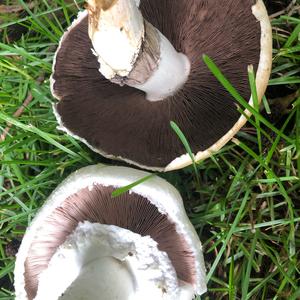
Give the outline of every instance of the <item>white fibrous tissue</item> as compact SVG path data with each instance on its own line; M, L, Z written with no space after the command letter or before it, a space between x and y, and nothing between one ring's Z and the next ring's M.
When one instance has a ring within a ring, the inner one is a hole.
M119 227L85 222L79 224L77 228L59 248L52 258L47 269L41 275L36 300L65 299L80 299L80 290L84 289L86 293L92 293L89 299L93 299L92 295L94 292L93 280L84 278L90 276L91 272L95 273L92 277L97 278L98 286L100 281L107 280L111 271L114 275L112 287L103 288L109 291L97 291L107 293L108 297L113 297L117 293L118 285L120 285L120 291L128 295L128 299L132 300L145 299L177 299L180 291L175 270L166 253L159 250L156 242L149 236L143 236ZM92 269L92 265L96 265L99 261L99 268ZM114 268L121 266L120 271ZM88 266L89 273L84 269ZM48 287L50 281L52 288Z

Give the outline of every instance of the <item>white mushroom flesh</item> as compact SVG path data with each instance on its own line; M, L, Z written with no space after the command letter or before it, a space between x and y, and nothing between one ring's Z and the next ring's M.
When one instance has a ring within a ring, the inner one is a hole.
M116 76L125 77L129 75L135 68L137 58L141 55L143 39L145 38L145 22L141 13L137 5L140 1L132 0L118 0L113 2L109 9L103 10L97 14L98 20L91 22L92 16L90 12L89 33L93 46L94 53L98 58L100 65L100 73L109 80L113 80ZM127 84L146 93L146 99L150 101L159 101L171 96L181 88L187 80L190 72L190 62L187 56L182 53L178 53L170 42L162 33L156 29L158 42L160 46L160 50L157 67L145 82L141 84ZM90 11L96 11L100 9L96 6L97 0L89 0Z
M178 283L176 273L166 253L158 250L157 243L148 236L143 237L140 235L119 227L86 222L78 225L77 229L68 238L64 244L60 246L51 260L48 267L41 275L36 300L52 300L56 299L67 300L71 299L75 300L84 299L94 300L99 299L127 299L131 300L144 299L180 299L180 287ZM193 295L185 293L185 299L191 299Z

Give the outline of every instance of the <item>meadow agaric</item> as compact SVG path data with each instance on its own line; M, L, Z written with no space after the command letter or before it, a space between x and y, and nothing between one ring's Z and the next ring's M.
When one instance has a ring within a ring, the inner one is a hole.
M203 53L209 55L244 98L252 102L248 79L247 66L254 65L259 102L265 91L271 70L272 54L272 33L268 15L262 0L247 0L243 1L229 0L140 0L89 0L89 9L81 13L78 18L65 34L57 51L53 69L52 88L54 96L60 100L54 109L61 128L84 142L97 152L107 157L120 159L144 168L164 171L178 169L191 164L191 158L176 135L170 127L170 121L175 121L186 136L197 161L206 158L218 150L232 138L247 121L246 115L241 116L235 101L210 72L202 60Z
M156 176L134 187L128 192L115 198L111 196L114 189L128 185L149 174L142 171L121 167L105 167L97 165L84 168L69 176L52 194L35 218L25 234L17 256L15 271L15 288L17 300L27 300L86 299L90 300L103 299L126 299L130 300L147 299L171 299L192 300L195 294L201 294L206 291L205 270L201 243L185 212L182 200L176 189L164 180Z

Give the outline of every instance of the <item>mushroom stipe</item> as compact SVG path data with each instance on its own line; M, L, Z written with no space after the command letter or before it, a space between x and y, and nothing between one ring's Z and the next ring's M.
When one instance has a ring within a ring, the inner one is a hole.
M57 52L53 76L53 93L60 100L54 109L62 129L85 142L94 150L108 157L121 159L148 169L164 170L169 164L186 153L182 144L170 127L170 121L175 121L182 130L190 144L193 153L204 151L213 145L232 129L240 117L235 101L210 72L202 61L202 54L208 54L245 99L250 99L251 94L248 81L247 67L252 64L257 72L261 54L261 25L252 12L252 7L257 2L252 0L243 1L229 0L202 1L160 0L142 0L140 6L143 17L166 36L177 51L185 54L191 62L191 70L187 82L177 93L161 101L151 102L146 99L144 93L131 87L117 85L104 78L99 72L99 64L96 57L91 50L92 44L88 34L88 16L86 12L82 14L77 22L65 35ZM269 64L264 75L268 76L270 69ZM270 47L266 51L271 58ZM264 18L267 18L267 13L263 10ZM258 1L262 8L262 2Z

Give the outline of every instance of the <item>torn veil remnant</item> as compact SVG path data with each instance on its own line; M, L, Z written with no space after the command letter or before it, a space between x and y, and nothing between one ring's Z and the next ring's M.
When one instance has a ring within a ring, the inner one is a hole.
M205 272L201 243L185 212L182 200L176 189L164 180L156 176L120 196L113 199L111 195L114 189L125 186L150 174L125 167L105 167L97 165L84 168L69 176L52 194L35 218L25 234L17 256L15 271L15 288L17 300L40 300L119 299L136 300L140 299L191 300L195 294L201 294L206 291Z
M210 56L243 97L252 104L247 71L248 65L254 65L259 101L266 89L271 69L272 55L272 32L266 9L262 1L247 0L243 1L227 0L185 0L117 0L107 10L101 10L97 22L93 14L83 11L65 34L57 51L53 68L52 85L53 94L59 101L54 110L61 129L84 142L97 152L107 157L123 160L148 169L167 171L182 168L192 163L191 159L170 126L170 121L176 122L186 136L197 161L205 158L216 152L232 138L246 122L247 118L238 112L236 102L211 73L202 61L202 54ZM95 1L89 0L89 11L97 11ZM246 116L251 114L245 110Z

